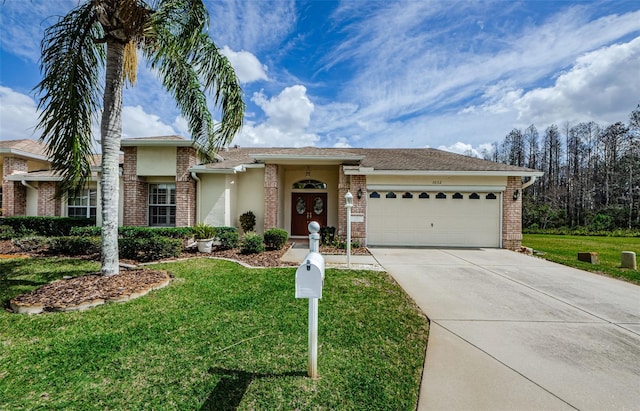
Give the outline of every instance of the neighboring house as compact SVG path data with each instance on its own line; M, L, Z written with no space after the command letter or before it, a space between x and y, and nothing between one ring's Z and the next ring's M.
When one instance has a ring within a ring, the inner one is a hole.
M177 136L122 139L123 153L120 207L121 224L145 226L190 226L200 221L216 226L239 226L238 217L249 210L256 214L257 231L275 227L285 229L293 236L307 236L307 222L317 221L323 226L336 226L338 236L346 236L345 194L349 191L355 196L352 211L352 238L366 245L484 247L519 248L521 241L522 190L543 172L478 159L433 149L285 148L248 148L230 147L219 152L214 161L200 165L197 150L190 141ZM50 190L40 191L53 178L50 172L38 172L34 169L14 170L4 166L3 187L13 185L13 190L34 185L39 193L25 196L26 203L5 207L5 215L35 214L32 202L45 202ZM57 214L37 206L37 215L78 215L73 204L98 204L89 213L96 216L100 225L98 178L87 192L87 201L72 199L56 208Z

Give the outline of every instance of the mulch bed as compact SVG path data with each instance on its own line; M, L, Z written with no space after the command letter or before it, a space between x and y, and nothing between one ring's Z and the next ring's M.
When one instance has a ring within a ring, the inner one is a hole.
M170 276L165 270L137 269L131 270L122 269L119 275L105 277L98 274L92 274L69 279L59 280L12 299L9 304L13 312L34 314L49 311L60 311L83 310L109 302L125 301L142 296L152 290L166 286L170 281ZM179 258L214 257L240 261L252 267L293 267L299 264L294 262L282 262L281 257L293 246L290 242L280 250L266 251L259 254L241 254L239 249L223 250L214 250L210 253L199 253L196 248L187 249L182 252ZM0 241L0 258L24 258L48 255L34 251L25 252L11 241ZM344 254L346 250L335 247L322 246L319 251L324 254ZM352 254L368 254L368 250L363 247L352 249ZM138 262L120 259L121 263L137 266ZM76 257L94 260L100 256L75 256ZM162 260L171 261L176 259Z

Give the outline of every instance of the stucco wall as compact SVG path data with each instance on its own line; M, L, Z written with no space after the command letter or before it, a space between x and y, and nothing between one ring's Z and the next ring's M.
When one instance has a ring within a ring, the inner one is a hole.
M226 216L225 212L230 203L230 186L227 175L221 174L199 174L200 182L200 194L199 215L200 221L213 226L226 226L231 224L230 216Z
M402 185L429 186L435 189L439 186L457 185L464 186L499 186L506 187L507 183L507 177L454 176L440 176L436 175L430 176L402 176L380 175L369 175L367 178L367 185Z
M137 163L136 174L139 176L175 176L177 160L176 159L176 147L137 147ZM175 181L175 178L171 179Z
M231 209L235 211L234 220L239 227L239 216L248 211L252 211L256 217L256 221L255 232L263 233L264 223L264 168L258 168L256 169L247 169L246 172L237 174L237 187L236 206Z

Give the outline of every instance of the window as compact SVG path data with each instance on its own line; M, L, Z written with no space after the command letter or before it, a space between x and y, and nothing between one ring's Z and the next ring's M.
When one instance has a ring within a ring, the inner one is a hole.
M84 189L75 197L69 198L68 201L67 213L68 217L96 218L97 202L97 191L94 189Z
M455 199L463 199L463 195L460 193L455 193L452 198Z
M436 195L436 199L445 199L447 198L446 194L445 194L441 192Z
M370 198L380 198L380 194L379 193L374 191L370 194Z
M409 199L413 198L413 195L409 192L405 192L402 196L402 198Z
M176 205L176 191L175 184L149 184L149 226L175 226Z
M326 189L327 187L326 183L316 180L306 179L308 180L302 180L297 182L293 184L292 188L295 189Z
M493 193L488 193L485 198L491 200L495 200L497 198L495 194Z
M473 193L469 195L469 199L473 199L475 200L480 199L480 197L477 193Z
M385 197L388 198L393 198L393 199L397 198L396 194L393 192L388 192Z
M420 199L429 199L430 197L428 193L424 192L422 192L419 196Z

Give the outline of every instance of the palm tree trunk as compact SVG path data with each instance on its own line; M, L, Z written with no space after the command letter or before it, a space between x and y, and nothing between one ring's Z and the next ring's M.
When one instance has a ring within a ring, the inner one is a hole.
M119 171L119 158L122 123L121 113L122 109L122 95L124 82L123 78L124 44L112 39L107 39L107 48L106 77L104 95L104 110L102 114L101 129L102 164L101 190L102 224L102 261L101 272L104 277L119 274L118 237Z

